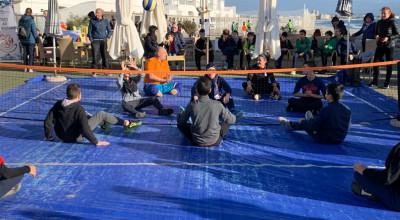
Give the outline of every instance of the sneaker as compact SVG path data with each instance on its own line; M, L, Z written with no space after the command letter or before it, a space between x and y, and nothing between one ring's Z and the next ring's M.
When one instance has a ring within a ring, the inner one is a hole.
M33 69L29 69L29 72L32 73L34 72Z
M305 118L308 122L309 121L314 118L314 117L311 111L307 111L305 114Z
M130 124L124 128L126 133L131 132L139 127L142 123L142 121L135 121L129 120L130 122Z
M254 94L253 96L254 100L259 100L260 99L260 95L258 94Z
M279 117L278 120L280 124L281 125L285 127L291 128L290 123L291 122L287 119L283 117Z
M226 62L224 62L223 70L227 70L228 68L228 63Z
M283 97L279 94L274 92L275 93L271 93L270 98L271 99L275 100L279 100Z
M174 110L172 109L167 109L165 108L158 111L159 116L160 115L167 116L173 114Z
M369 199L373 201L380 201L380 199L374 195L368 192L364 189L363 188L359 183L355 182L353 182L351 186L352 192L356 195Z
M289 105L286 107L286 111L288 112L292 112L293 111L293 107Z
M236 119L238 119L242 117L243 115L243 110L238 111L236 110L232 112L236 117Z
M145 113L147 112L137 112L136 114L135 112L135 117L138 118L145 118L147 114Z
M22 185L20 181L19 183L12 188L11 189L11 190L7 192L4 196L0 197L1 198L2 198L13 195L18 192L21 188L21 184Z
M388 83L384 83L384 86L381 88L385 89L389 89L389 84Z
M377 83L372 82L368 84L368 87L373 88L377 88L377 86L378 88Z
M25 67L24 72L27 72L29 70L26 68Z
M105 122L101 127L104 131L104 132L109 133L111 129L111 125L109 123Z
M235 67L231 67L230 69L229 67L229 70L234 71L235 69Z
M291 71L290 74L292 75L296 75L296 71Z

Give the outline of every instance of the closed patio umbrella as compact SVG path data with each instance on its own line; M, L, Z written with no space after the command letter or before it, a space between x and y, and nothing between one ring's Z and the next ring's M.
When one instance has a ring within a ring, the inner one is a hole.
M58 13L59 10L58 5L58 0L48 0L48 13L45 24L45 28L44 33L48 36L52 36L53 42L53 51L54 67L56 67L56 47L55 38L56 36L60 36L62 35L60 25ZM56 70L54 73L55 77L56 75Z
M352 0L338 0L336 11L338 13L342 16L347 16L348 18L348 22L347 29L348 31L347 36L347 64L349 60L350 38L350 19L352 15Z
M255 57L262 53L266 50L268 50L272 58L277 60L281 55L280 43L279 34L279 29L277 11L277 0L259 0L259 8L258 19L256 27L256 34L257 38L256 39L255 50L253 54Z
M167 21L165 17L165 13L163 0L157 0L157 4L155 9L152 11L148 11L144 10L143 12L141 28L140 27L141 33L142 35L148 33L148 28L152 25L154 25L158 27L158 33L157 37L158 43L162 43L165 36L167 32Z
M113 59L117 59L120 55L121 50L123 50L126 56L134 58L140 58L143 56L144 50L140 40L140 38L132 18L133 12L133 6L131 0L116 0L116 25L113 31L113 33L109 53Z

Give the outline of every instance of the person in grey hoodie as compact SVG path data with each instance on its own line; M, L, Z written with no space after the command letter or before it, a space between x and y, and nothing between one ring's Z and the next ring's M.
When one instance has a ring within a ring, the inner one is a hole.
M192 101L187 105L185 110L180 111L177 116L178 127L181 132L190 140L192 144L206 147L219 145L226 134L230 125L235 123L237 117L231 113L218 101L210 99L208 94L212 91L212 82L206 77L200 77L196 84L196 89L199 96L198 100ZM223 121L220 125L219 120L220 116ZM191 118L193 123L191 124L187 122Z
M142 98L139 92L138 85L143 78L145 74L139 74L135 77L131 77L129 72L119 74L117 81L117 84L121 91L123 100L122 103L123 109L133 115L137 118L142 118L146 117L146 112L140 112L139 110L148 106L153 105L157 109L159 115L170 115L174 112L173 109L168 109L164 108L156 96L146 97L147 98ZM130 59L129 67L132 67L135 71L140 69L137 67L134 59ZM125 61L121 61L121 66L122 70L129 70L129 68L125 65Z
M21 17L18 23L18 26L23 26L29 34L29 37L25 39L20 39L20 42L23 48L23 55L24 65L28 65L32 66L33 64L34 52L34 47L35 43L38 43L38 37L36 27L34 20L32 16L32 9L30 8L26 8L25 14ZM29 69L29 73L34 71L31 69ZM28 70L26 69L25 70L26 73Z

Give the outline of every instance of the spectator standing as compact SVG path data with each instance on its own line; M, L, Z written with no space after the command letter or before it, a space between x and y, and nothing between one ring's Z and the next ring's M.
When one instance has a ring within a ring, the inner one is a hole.
M352 37L357 37L355 36L363 35L362 40L362 49L365 53L366 39L375 39L375 32L376 22L374 22L374 17L373 13L367 13L364 18L364 22L363 25L360 30L352 35Z
M97 63L96 63L100 55L102 60L102 69L108 69L106 56L107 50L107 41L111 36L112 32L110 24L107 19L103 18L103 9L97 7L95 17L89 21L89 25L88 36L91 42L92 52L92 64L91 69L97 69ZM92 72L92 76L96 76L96 72Z
M19 27L23 26L26 30L29 35L27 38L23 39L20 38L20 43L22 44L23 50L23 55L24 65L27 65L32 66L33 64L34 52L34 47L35 43L38 43L38 37L36 27L34 20L32 16L32 9L30 8L25 9L25 13L20 19L18 23ZM25 72L30 71L28 72L33 72L33 69L29 69L25 68Z

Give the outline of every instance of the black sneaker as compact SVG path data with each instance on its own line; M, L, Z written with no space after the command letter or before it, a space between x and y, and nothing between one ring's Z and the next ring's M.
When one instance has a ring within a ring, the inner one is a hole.
M293 111L293 107L289 105L286 107L286 111L288 112L292 112Z
M384 83L384 86L381 88L385 89L389 89L389 84L388 83Z
M351 186L352 192L356 195L369 199L373 201L380 201L380 199L374 195L368 192L364 189L363 188L359 183L355 182L353 182Z
M163 109L159 110L158 114L160 115L167 116L173 114L174 110L172 109Z

